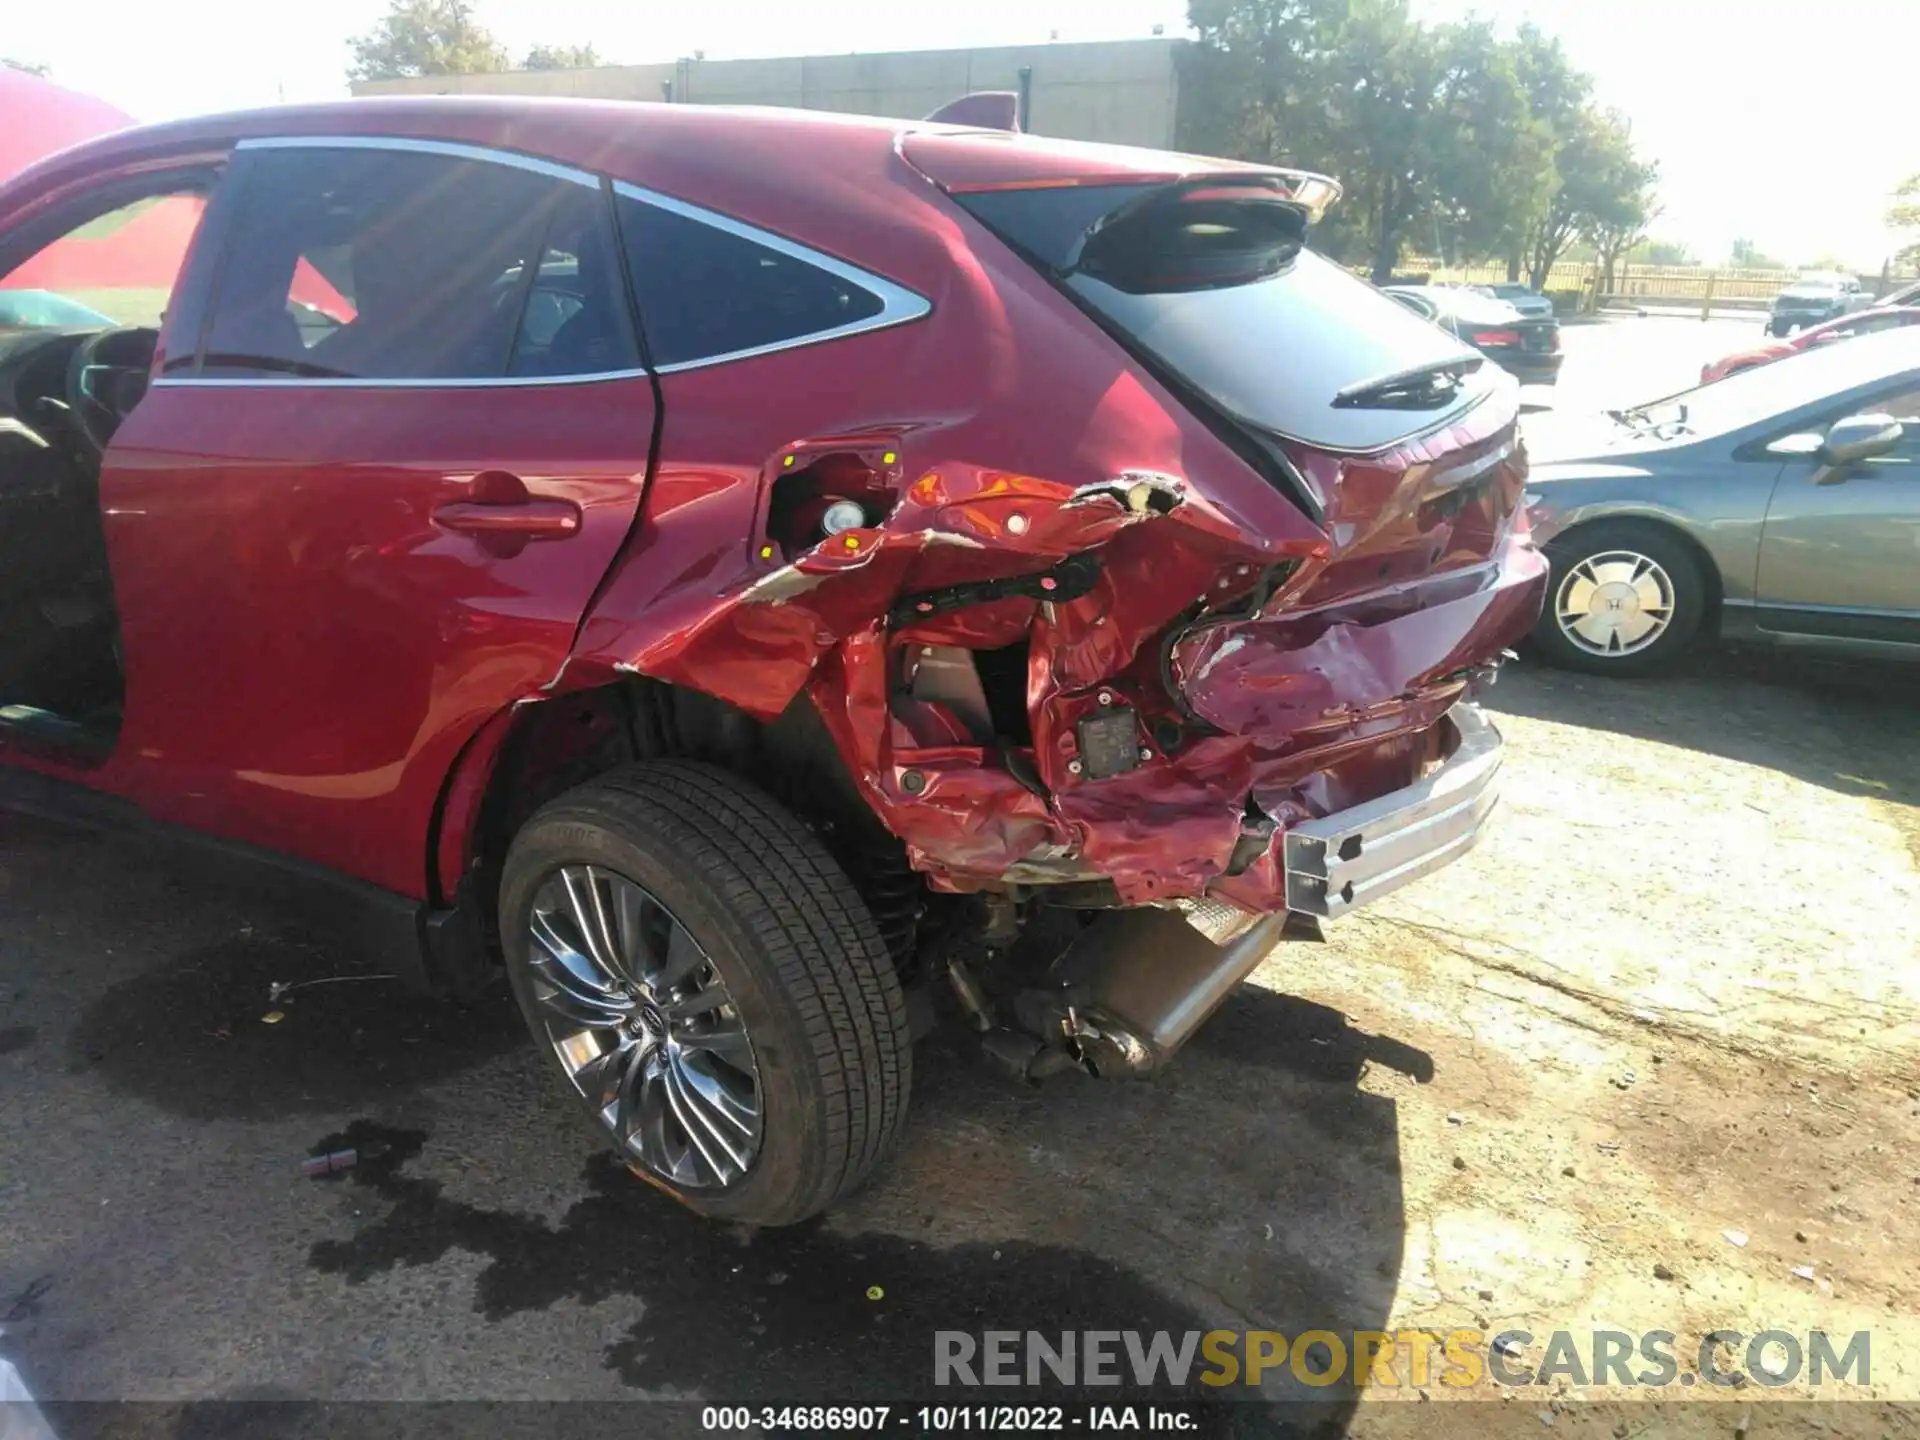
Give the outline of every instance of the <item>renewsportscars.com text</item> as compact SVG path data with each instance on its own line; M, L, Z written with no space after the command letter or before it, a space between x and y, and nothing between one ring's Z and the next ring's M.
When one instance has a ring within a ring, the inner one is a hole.
M1862 1330L1840 1339L1825 1333L1713 1331L1684 1339L1673 1332L1555 1331L1541 1338L1527 1331L1304 1331L1290 1336L1279 1331L1089 1331L1057 1333L936 1331L933 1356L935 1386L1208 1386L1260 1385L1265 1378L1287 1376L1306 1386L1447 1387L1571 1385L1640 1388L1759 1385L1868 1386L1871 1378L1871 1335Z

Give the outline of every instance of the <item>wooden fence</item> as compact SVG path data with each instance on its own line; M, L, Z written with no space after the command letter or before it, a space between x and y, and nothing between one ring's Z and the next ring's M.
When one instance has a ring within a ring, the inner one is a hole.
M1804 272L1778 269L1744 269L1697 266L1659 266L1617 262L1610 296L1684 301L1725 300L1769 300ZM1505 283L1508 274L1504 263L1457 266L1417 258L1404 261L1398 272L1407 275L1424 275L1436 282L1476 284ZM1542 290L1585 293L1596 284L1600 267L1592 261L1563 261L1553 267ZM1875 295L1906 282L1895 280L1883 283L1878 275L1860 275L1861 286Z

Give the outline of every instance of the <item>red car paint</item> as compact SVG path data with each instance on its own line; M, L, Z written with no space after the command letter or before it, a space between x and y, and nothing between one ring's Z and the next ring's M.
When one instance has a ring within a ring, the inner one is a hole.
M1816 344L1831 343L1855 334L1920 322L1920 308L1904 307L1897 304L1886 304L1874 309L1855 312L1803 330L1790 338L1732 354L1702 367L1701 384L1709 383L1741 370L1752 368L1802 351Z
M1273 849L1234 878L1225 876L1251 797L1282 825L1408 784L1433 757L1439 716L1534 618L1545 577L1518 502L1526 471L1510 384L1451 425L1377 454L1291 450L1327 514L1318 524L1259 475L1071 301L942 193L950 189L1243 174L1245 165L844 117L591 103L436 99L288 109L127 131L42 163L0 191L0 227L101 179L273 135L378 135L454 141L544 157L663 192L844 258L932 300L925 319L807 347L658 376L662 441L648 473L656 391L647 378L510 390L232 390L155 385L117 431L100 482L125 652L126 708L117 747L93 769L12 752L4 760L132 799L154 817L305 858L409 897L447 896L469 863L472 820L516 708L641 674L707 693L767 721L809 695L868 801L936 887L966 891L1034 880L1108 877L1128 903L1214 891L1261 910L1283 904ZM1029 636L1027 779L931 707L895 703L893 680L904 646L1001 646ZM888 517L789 557L765 532L774 477L826 455L898 501ZM1073 600L1012 599L887 623L901 598L965 581L1032 575L1098 547L1098 582ZM1142 764L1112 779L1081 780L1068 758L1073 728L1108 692L1141 716ZM454 525L470 502L522 497L567 517L552 538L506 545ZM1231 618L1267 566L1296 565L1257 618ZM1160 653L1178 617L1202 600L1218 615ZM1143 475L1178 497L1166 514L1128 498ZM1155 737L1174 724L1185 732L1171 755Z

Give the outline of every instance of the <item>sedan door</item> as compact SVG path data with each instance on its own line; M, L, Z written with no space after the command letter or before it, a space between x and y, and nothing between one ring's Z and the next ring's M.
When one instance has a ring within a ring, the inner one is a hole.
M438 142L359 138L244 141L219 199L182 306L197 319L108 453L102 489L126 656L128 789L156 817L303 858L409 896L425 893L428 823L459 748L486 719L557 677L589 600L633 526L645 483L655 411L651 379L640 367L607 194L596 178L525 157Z
M1920 383L1909 375L1897 389L1859 396L1814 428L1823 433L1827 424L1851 414L1888 414L1904 422L1904 436L1889 453L1838 467L1813 457L1789 461L1781 471L1769 505L1759 553L1756 621L1762 629L1779 633L1920 645Z

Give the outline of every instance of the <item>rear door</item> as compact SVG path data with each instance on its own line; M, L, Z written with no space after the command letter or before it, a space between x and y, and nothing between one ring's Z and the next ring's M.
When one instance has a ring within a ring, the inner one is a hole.
M1790 462L1782 469L1769 505L1760 550L1757 587L1760 628L1778 632L1920 645L1920 381L1910 377L1897 388L1859 396L1809 429L1821 429L1848 414L1889 414L1905 422L1904 439L1889 453L1842 468L1810 459Z
M632 526L644 487L655 412L620 277L609 194L595 177L515 155L431 142L357 138L243 143L217 207L220 242L190 276L185 304L195 320L109 452L102 488L126 654L128 787L158 817L300 856L406 894L423 893L428 819L455 754L484 719L558 675L588 601Z

